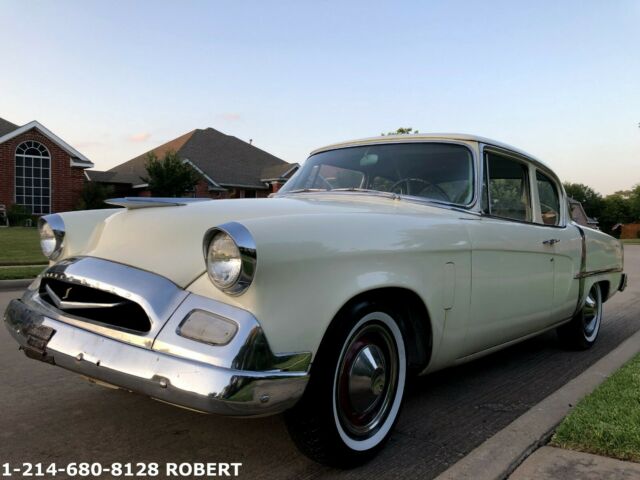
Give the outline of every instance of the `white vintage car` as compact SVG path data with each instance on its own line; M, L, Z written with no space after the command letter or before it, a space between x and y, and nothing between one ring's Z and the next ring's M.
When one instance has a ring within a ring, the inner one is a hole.
M304 453L320 462L340 467L357 466L373 456L385 443L398 416L407 379L485 355L553 328L562 343L573 348L586 349L596 341L603 315L603 303L626 286L621 243L609 236L571 222L562 184L548 167L528 154L495 141L468 135L418 135L376 137L317 149L274 199L215 200L127 198L110 201L124 208L48 215L40 224L43 251L53 262L20 299L10 302L4 322L27 355L102 382L193 410L227 415L254 416L283 412L293 440Z

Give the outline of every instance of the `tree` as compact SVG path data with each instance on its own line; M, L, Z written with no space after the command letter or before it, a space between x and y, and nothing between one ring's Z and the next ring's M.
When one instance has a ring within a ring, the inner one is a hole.
M388 134L382 133L381 136L390 135L413 134L416 134L420 132L410 127L406 128L401 127L396 130L397 131L391 132L386 133Z
M154 152L147 153L147 161L146 165L147 177L143 177L142 180L149 185L149 188L154 196L165 197L179 197L184 195L187 191L192 190L202 177L188 164L182 161L176 152L172 151L167 151L161 161Z
M602 230L606 232L612 232L612 228L617 224L622 223L631 223L634 219L631 210L631 203L629 199L619 194L615 193L607 196L603 200L603 207L599 218L599 225Z
M602 196L590 187L583 184L575 183L563 183L567 195L580 202L588 216L599 219L601 215L604 204Z
M113 195L113 187L94 182L86 182L80 194L80 197L76 205L76 210L100 209L105 208L110 208L110 206L105 203L105 200L109 198Z
M640 184L636 184L631 190L628 197L629 202L630 216L632 217L630 221L640 221Z

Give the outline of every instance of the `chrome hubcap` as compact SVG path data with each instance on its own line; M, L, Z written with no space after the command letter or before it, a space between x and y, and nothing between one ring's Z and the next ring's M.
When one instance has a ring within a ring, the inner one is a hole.
M374 406L380 395L384 390L386 379L384 355L378 346L374 345L367 345L357 353L349 374L348 392L350 401L355 411L360 414L366 413Z
M340 361L336 389L336 401L341 424L350 435L360 438L371 436L384 421L390 409L397 385L398 377L398 357L396 345L389 331L381 324L371 323L356 332L348 342Z

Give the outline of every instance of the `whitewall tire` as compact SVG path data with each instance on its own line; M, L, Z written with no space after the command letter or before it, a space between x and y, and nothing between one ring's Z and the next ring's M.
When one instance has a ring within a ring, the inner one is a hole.
M373 302L362 302L349 307L334 320L313 364L310 381L303 397L297 405L285 415L289 431L298 448L309 457L321 463L340 468L352 468L369 460L384 446L392 431L401 409L407 374L406 346L399 315L384 305L378 305Z

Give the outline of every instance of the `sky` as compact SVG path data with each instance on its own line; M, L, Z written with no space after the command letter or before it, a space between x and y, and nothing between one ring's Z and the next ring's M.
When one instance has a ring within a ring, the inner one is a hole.
M0 64L0 117L21 125L36 119L105 170L193 129L212 127L253 144L289 162L302 162L313 148L344 140L373 136L402 127L412 127L422 132L464 132L489 137L519 147L548 163L564 181L586 183L605 195L640 183L640 0L590 1L312 1L186 1L0 0L0 42L3 60Z

